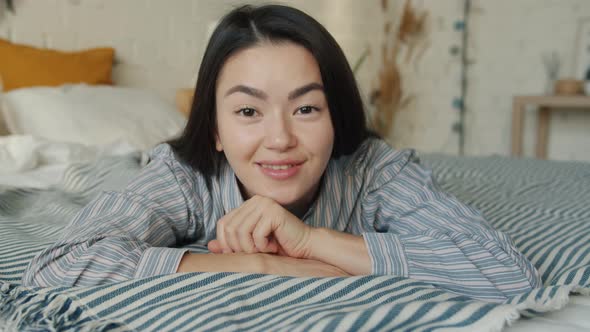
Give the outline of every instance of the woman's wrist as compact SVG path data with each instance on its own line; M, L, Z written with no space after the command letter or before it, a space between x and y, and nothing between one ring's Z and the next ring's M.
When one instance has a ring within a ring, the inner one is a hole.
M310 248L310 259L318 260L337 267L352 275L368 275L372 273L372 268L368 250L362 236L358 236L325 228L314 228L311 233Z
M324 252L322 241L326 240L327 235L325 232L325 228L321 228L312 228L310 234L310 238L309 245L310 243L309 254L309 259L319 260L324 262L322 253Z

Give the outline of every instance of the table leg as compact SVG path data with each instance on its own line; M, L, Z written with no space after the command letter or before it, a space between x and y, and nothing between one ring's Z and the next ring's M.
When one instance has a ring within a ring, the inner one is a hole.
M548 137L550 117L551 112L549 108L545 107L542 107L539 109L538 116L536 146L536 157L539 159L547 159L547 153Z
M511 153L512 157L522 157L523 133L524 107L526 105L522 103L515 99L513 100L512 122Z

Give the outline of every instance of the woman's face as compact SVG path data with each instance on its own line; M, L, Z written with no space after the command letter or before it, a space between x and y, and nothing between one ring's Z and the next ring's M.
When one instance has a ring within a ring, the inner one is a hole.
M273 199L293 212L299 212L311 202L332 153L334 138L334 132L318 65L311 53L297 44L285 42L277 44L265 43L240 51L227 60L220 73L216 89L217 134L216 149L223 152L241 184L243 192L248 198L258 194Z

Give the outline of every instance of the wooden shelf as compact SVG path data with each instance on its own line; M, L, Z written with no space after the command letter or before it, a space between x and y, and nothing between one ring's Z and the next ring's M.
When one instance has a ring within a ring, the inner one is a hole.
M523 150L522 148L523 140L524 114L526 105L531 105L536 106L539 113L537 125L536 150L536 157L540 159L546 159L550 117L551 113L555 111L576 109L590 111L590 96L580 95L574 95L570 96L562 95L557 96L515 96L513 100L512 125L512 148L511 152L512 156L518 157L522 156Z
M540 107L550 107L573 108L586 108L590 107L590 96L580 95L575 95L573 96L515 96L513 101L523 104L532 104L536 105Z

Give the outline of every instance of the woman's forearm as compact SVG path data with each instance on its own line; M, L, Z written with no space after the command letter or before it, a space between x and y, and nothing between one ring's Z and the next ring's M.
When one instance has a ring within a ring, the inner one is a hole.
M312 233L311 246L311 254L310 259L318 260L337 267L352 275L370 275L372 271L371 260L366 245L362 236L357 236L342 232L340 232L326 228L315 228Z
M306 259L300 259L284 256L269 254L258 253L252 254L239 253L227 254L198 254L186 253L182 259L176 272L229 272L256 273L298 277L332 277L349 276L350 274L337 267L318 260Z
M253 254L233 253L235 254L204 254L186 253L182 258L178 267L177 272L232 272L255 273L262 273L263 264L260 256Z

